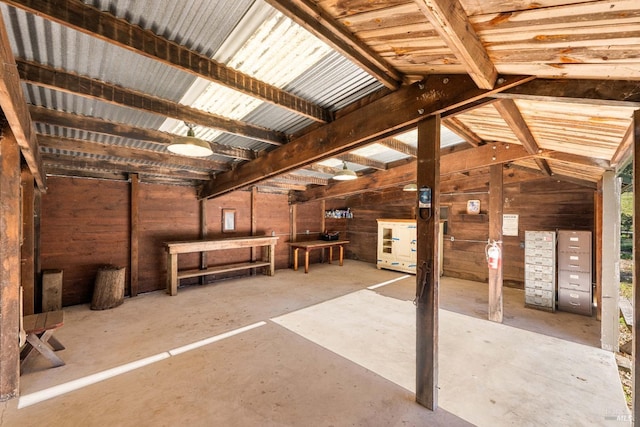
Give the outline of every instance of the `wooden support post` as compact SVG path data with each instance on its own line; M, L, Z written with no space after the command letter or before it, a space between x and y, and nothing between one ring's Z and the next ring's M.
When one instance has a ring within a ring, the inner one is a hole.
M426 187L431 188L431 208L421 208L418 202L417 229L417 255L416 322L416 402L434 411L437 407L438 345L438 292L439 282L438 267L439 199L440 116L436 115L418 124L417 185L419 189ZM418 191L418 201L422 192Z
M290 205L290 237L289 242L297 242L297 205L293 204L295 205ZM297 252L294 254L295 258L295 262L297 262ZM290 260L292 255L292 251L290 247Z
M489 238L491 241L502 242L503 201L503 168L502 164L495 164L490 166L489 225ZM489 268L489 273L488 277L489 287L488 319L492 321L502 323L503 319L503 260L498 263L498 269ZM498 243L502 259L505 255L502 251L503 243Z
M36 266L35 259L35 227L34 214L35 192L35 181L32 174L27 168L23 168L21 174L22 202L22 234L21 257L21 281L23 289L23 315L30 315L35 313L36 277L35 270Z
M633 383L632 410L632 414L640 414L640 395L639 391L640 383L640 336L639 332L640 324L640 292L638 289L638 281L640 277L640 262L634 262L633 269L633 308L632 346L633 364L632 376ZM640 110L634 111L633 132L633 177L634 199L633 222L633 256L637 261L640 254L640 232L635 232L635 230L640 229L640 198L636 195L640 185Z
M201 199L200 202L200 238L205 241L208 237L208 225L206 207L207 199ZM204 270L208 268L207 252L200 252L200 269ZM206 284L206 276L202 275L199 279L201 285Z
M251 190L251 199L250 204L251 214L250 219L251 217L251 236L255 236L257 232L257 187L253 186ZM257 257L257 251L255 247L251 247L251 262L256 261ZM254 275L256 274L256 270L252 270L250 274Z
M615 352L619 350L619 337L620 331L619 318L620 308L619 304L620 282L620 252L621 184L614 171L604 171L599 187L600 191L596 193L595 198L601 202L595 204L600 207L595 213L594 239L596 251L595 257L596 285L596 301L598 301L598 311L600 315L601 339L601 348L608 351ZM603 240L602 236L610 236Z
M9 399L17 396L19 389L19 372L20 352L18 336L20 315L19 304L21 266L20 261L20 231L22 220L20 213L20 151L16 140L9 127L5 126L2 130L2 136L0 140L0 261L0 332L0 401Z
M138 174L130 174L131 183L130 202L131 216L130 255L130 296L133 297L137 296L138 292L139 278L139 178Z
M603 228L603 183L604 177L599 180L597 190L594 194L594 222L593 227L594 231L593 235L594 251L594 262L593 264L595 276L595 288L596 314L596 319L601 322L602 318L602 301L603 255L603 242L602 238ZM619 198L616 204L620 204Z

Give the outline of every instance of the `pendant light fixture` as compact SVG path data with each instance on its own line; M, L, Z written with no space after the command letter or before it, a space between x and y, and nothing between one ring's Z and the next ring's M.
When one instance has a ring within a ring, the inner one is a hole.
M335 180L344 181L349 180L353 180L357 178L357 176L355 172L347 168L346 161L343 161L343 169L341 170L333 176L334 181Z
M417 190L417 184L415 183L411 183L405 185L402 190L404 191L411 192L416 192Z
M173 153L191 157L203 157L212 155L213 152L208 142L195 137L194 128L196 125L184 122L188 129L187 136L179 136L175 137L172 143L166 147L168 150Z

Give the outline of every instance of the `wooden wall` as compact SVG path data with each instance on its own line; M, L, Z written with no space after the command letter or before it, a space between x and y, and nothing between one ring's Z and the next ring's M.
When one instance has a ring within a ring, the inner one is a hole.
M101 265L112 264L125 266L127 270L127 292L130 278L130 184L125 182L51 177L48 181L49 190L42 197L40 236L42 269L63 269L63 306L85 303L91 300L96 272ZM165 289L166 262L163 242L177 240L195 240L200 238L201 209L193 188L141 183L139 189L139 289L139 293ZM207 238L237 237L251 235L252 217L252 192L238 191L206 202ZM287 268L289 264L289 209L287 196L282 194L256 193L254 209L256 235L275 234L280 237L276 250L276 268ZM207 256L209 265L250 259L249 249ZM222 208L236 209L236 232L222 233ZM180 268L198 267L201 259L195 254L180 256ZM196 283L195 279L182 284ZM235 272L240 276L246 272Z
M504 236L503 251L504 283L513 286L522 286L524 281L524 230L580 229L593 231L594 211L594 190L586 187L520 171L505 170L504 214L519 214L519 236ZM441 182L440 206L448 208L447 229L443 239L444 255L444 275L484 282L488 281L488 271L485 258L485 248L488 237L489 219L487 212L489 199L488 170L479 170L466 175L449 176ZM376 218L392 218L407 219L414 218L415 193L404 193L399 190L389 190L379 193L369 193L338 201L327 201L327 207L351 207L355 217L345 221L348 235L351 241L347 248L347 256L353 259L376 263L377 227ZM481 201L481 212L478 216L466 214L467 202L472 199Z

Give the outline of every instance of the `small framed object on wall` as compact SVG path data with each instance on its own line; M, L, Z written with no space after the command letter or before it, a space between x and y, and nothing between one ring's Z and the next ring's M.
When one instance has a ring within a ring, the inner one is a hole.
M222 232L232 232L236 230L236 222L235 213L236 213L235 209L222 209Z
M479 214L480 212L480 200L468 200L467 203L467 214Z

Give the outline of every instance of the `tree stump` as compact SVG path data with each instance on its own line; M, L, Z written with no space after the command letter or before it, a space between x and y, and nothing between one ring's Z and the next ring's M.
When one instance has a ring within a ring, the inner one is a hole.
M101 310L113 308L123 304L124 298L125 268L114 266L104 266L99 269L96 276L92 301L90 308L93 310Z

